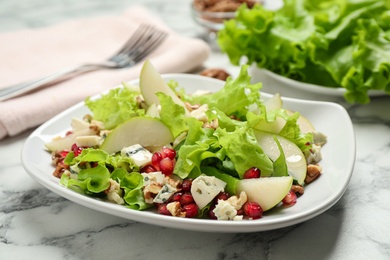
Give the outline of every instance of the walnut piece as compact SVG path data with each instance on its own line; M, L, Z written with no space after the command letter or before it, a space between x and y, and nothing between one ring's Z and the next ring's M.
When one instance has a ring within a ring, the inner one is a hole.
M168 176L167 175L164 179L164 181L167 185L168 184L172 187L178 189L178 188L181 183L181 181L177 179L174 179Z
M217 118L215 119L214 119L210 122L211 123L207 122L203 124L203 128L210 128L217 129L219 127L219 123Z
M252 8L253 7L255 3L260 3L263 1L255 0L194 0L193 4L195 9L200 10L198 11L215 12L232 12L236 11L239 6L244 3L250 8Z
M143 188L145 189L143 190L145 202L149 204L153 204L153 200L154 198L158 193L161 189L163 185L157 182L151 182L150 184Z
M297 193L301 195L304 193L304 187L300 185L292 185L291 190L295 193Z
M203 70L200 74L200 75L213 78L219 79L225 81L230 75L229 73L222 69L218 68L210 68Z
M167 209L171 214L173 216L180 217L184 217L186 216L186 212L182 210L181 205L180 207L180 202L175 201L167 204Z
M309 164L307 167L307 174L305 179L305 183L307 184L312 182L320 176L322 171L322 167L318 164Z

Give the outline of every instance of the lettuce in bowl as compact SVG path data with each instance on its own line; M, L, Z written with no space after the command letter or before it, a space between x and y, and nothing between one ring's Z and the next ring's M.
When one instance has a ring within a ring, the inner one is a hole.
M250 10L243 4L236 13L236 18L225 22L225 28L218 33L218 43L222 51L226 53L233 64L238 65L242 57L246 57L249 63L255 63L259 67L272 71L280 75L299 81L332 88L346 88L345 98L348 102L364 104L371 102L367 90L382 90L390 94L390 6L389 1L383 0L285 0L282 8L276 11L270 11L259 5Z

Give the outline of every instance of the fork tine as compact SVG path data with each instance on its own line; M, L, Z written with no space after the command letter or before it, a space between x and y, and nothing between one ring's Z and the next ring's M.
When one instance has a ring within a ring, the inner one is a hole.
M139 36L135 43L131 45L125 46L124 51L124 52L128 53L139 47L141 47L150 40L152 39L155 34L160 32L162 32L149 25L145 25L144 31L140 37Z
M135 46L135 45L148 29L149 26L147 25L141 24L137 29L127 41L122 47L119 51L116 52L116 55L127 52L127 51Z
M167 36L167 33L159 30L150 25L141 24L136 31L117 53L108 60L124 65L128 63L127 67L142 60L147 55L156 48L159 43Z
M140 50L133 55L129 55L129 59L130 58L134 60L134 62L138 62L142 60L149 54L158 47L161 42L167 37L167 33L161 31L154 35L153 34L154 38L149 39L142 47Z

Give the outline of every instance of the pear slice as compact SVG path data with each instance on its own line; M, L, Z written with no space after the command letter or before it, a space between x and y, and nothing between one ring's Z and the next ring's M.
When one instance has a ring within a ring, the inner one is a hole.
M173 136L169 128L157 118L141 117L133 117L118 126L113 130L108 135L100 147L103 150L110 154L115 153L119 151L123 148L131 145L138 144L144 147L155 146L161 146L166 145L170 143L174 140Z
M280 132L286 124L286 120L280 117L276 117L274 122L268 122L264 120L259 122L255 127L254 125L254 129L261 131L277 134L281 133Z
M285 120L281 118L277 118L278 119L270 123L264 122L256 128L260 130L262 127L265 131L275 133L279 133L286 123ZM279 93L275 93L271 98L264 102L267 111L270 111L283 108L283 102ZM316 130L312 123L306 117L301 114L298 119L297 122L299 126L302 133L315 132ZM294 112L290 110L286 109L286 114L290 115L294 114Z
M72 118L71 125L72 129L72 133L67 135L63 137L57 137L55 138L49 142L45 143L45 147L50 151L54 151L71 150L72 145L76 143L76 141L77 137L84 136L96 136L96 131L90 128L90 124L84 121L77 118Z
M272 208L282 201L287 194L290 190L292 185L293 179L291 176L284 176L282 177L266 177L250 179L243 179L238 182L236 189L236 193L240 195L240 192L245 191L248 197L248 201L257 202L262 208L264 212Z
M301 114L300 115L297 120L297 125L298 123L301 132L305 134L311 132L315 132L316 130L311 121ZM289 116L290 115L294 114L294 112L290 110L286 110L286 112Z
M298 181L299 184L303 184L306 177L307 168L307 164L306 159L304 155L297 145L285 138L281 136L275 135L279 141L285 155L288 171L289 175ZM276 142L273 138L274 134L264 132L255 130L254 132L258 143L264 152L270 159L274 161L280 156L280 152Z
M275 93L271 98L264 102L264 104L266 108L267 111L271 111L277 109L281 109L283 106L283 102L279 93Z
M181 106L185 109L186 113L188 113L188 109L186 107L184 103L166 83L159 73L150 61L146 60L143 65L140 75L140 90L143 97L147 105L157 104L156 105L160 104L156 93L161 92L171 97L173 101L177 104Z

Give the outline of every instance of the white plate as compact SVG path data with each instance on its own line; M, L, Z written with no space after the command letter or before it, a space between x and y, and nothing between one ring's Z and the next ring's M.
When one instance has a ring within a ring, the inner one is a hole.
M346 89L342 88L333 88L311 84L298 81L285 77L265 69L260 69L256 66L251 66L250 71L252 78L252 82L262 82L263 86L262 91L268 93L274 94L275 93L279 93L284 96L314 100L324 100L333 101L341 97L346 93ZM369 96L380 96L387 95L384 91L378 90L370 90L368 93Z
M105 213L141 222L172 228L211 232L251 232L262 231L280 228L296 224L312 218L327 210L339 200L346 189L352 174L355 158L355 138L351 120L345 109L338 104L323 102L316 102L283 98L285 107L295 111L299 111L313 122L317 129L328 136L328 142L323 149L323 159L321 163L323 170L323 175L314 182L306 187L304 195L298 199L297 204L290 208L276 209L266 212L262 218L258 220L230 221L221 221L201 219L190 219L173 217L157 214L153 211L138 211L83 195L59 185L59 179L52 176L53 168L50 154L44 150L44 143L56 136L65 133L70 127L71 117L81 117L90 111L81 102L56 116L35 130L26 141L23 147L21 156L23 165L28 173L37 181L47 188L65 198L82 205ZM214 91L222 87L224 83L218 80L194 75L178 74L162 75L166 79L174 79L190 93L197 89L201 89ZM270 95L262 94L263 99L268 99ZM138 84L138 81L133 81L132 84Z

